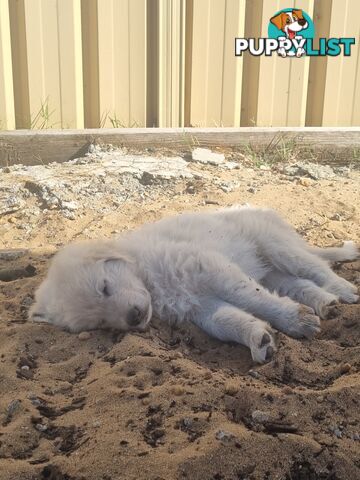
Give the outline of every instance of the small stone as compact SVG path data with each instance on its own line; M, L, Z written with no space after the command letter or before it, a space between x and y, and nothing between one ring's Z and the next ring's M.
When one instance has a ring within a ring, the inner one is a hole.
M269 421L270 416L268 412L265 412L260 410L256 410L251 413L251 416L254 422L262 424L267 422L268 421Z
M352 437L354 441L355 440L356 441L360 441L360 434L358 433L354 433Z
M96 421L93 422L92 426L95 428L97 428L101 426L101 421L96 420Z
M18 399L14 399L16 400L11 401L7 408L7 413L11 415L13 415L20 405L20 402L22 402Z
M298 185L299 184L305 187L310 187L312 185L312 181L310 179L301 177L298 181Z
M341 374L345 374L349 372L350 372L351 368L351 364L347 363L345 363L340 366L340 372Z
M183 386L181 385L173 385L171 389L173 394L177 396L180 396L184 394L185 392L185 390Z
M256 371L251 369L251 370L248 371L248 375L249 375L254 378L258 379L260 378L260 374Z
M282 390L282 391L285 395L289 395L293 394L293 389L289 386L284 386Z
M47 431L48 427L47 425L38 423L38 424L35 425L36 430L40 431L38 432L43 432Z
M251 193L255 194L257 191L254 187L250 187L247 191L250 193Z
M91 333L87 331L83 331L78 334L78 339L83 341L87 340L91 338Z
M324 396L322 395L320 395L316 397L317 404L318 403L322 403L324 400Z
M228 442L234 438L234 436L232 433L221 430L220 430L216 432L215 436L217 440L222 441Z
M62 208L73 211L73 210L77 210L79 208L76 202L72 201L62 201L61 206Z
M239 390L239 385L234 381L230 381L225 384L224 389L225 393L229 395L235 395Z
M23 256L29 251L25 249L3 249L5 250L0 250L0 260L5 260L7 261L14 260Z
M21 368L22 371L26 371L30 370L30 367L28 365L25 365L21 366Z
M229 161L224 164L224 167L229 170L238 169L240 168L240 165L238 163Z

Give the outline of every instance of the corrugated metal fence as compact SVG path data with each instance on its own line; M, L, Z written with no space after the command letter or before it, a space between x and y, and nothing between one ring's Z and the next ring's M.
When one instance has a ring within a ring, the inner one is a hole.
M360 125L360 66L358 45L360 33L360 0L182 0L0 0L0 129L27 128L61 128L151 126L169 127L182 126L341 126ZM268 57L234 57L234 37L266 37L269 20L277 10L294 6L304 10L313 18L318 37L356 37L356 44L350 57L283 59L276 56Z

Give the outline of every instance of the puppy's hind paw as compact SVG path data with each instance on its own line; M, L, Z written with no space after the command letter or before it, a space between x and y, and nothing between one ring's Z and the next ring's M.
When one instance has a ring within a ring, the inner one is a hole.
M296 322L292 323L287 333L291 336L295 338L305 338L309 339L315 336L321 330L319 317L315 313L313 309L309 307L304 305L299 305L299 311L298 318Z
M358 290L356 286L352 284L343 278L339 277L336 282L334 282L329 285L325 285L324 287L327 291L332 293L338 296L341 302L351 304L356 304L359 300Z
M276 350L275 343L272 334L269 330L265 328L261 328L253 335L252 335L250 348L252 357L255 362L260 363L265 363L271 361Z

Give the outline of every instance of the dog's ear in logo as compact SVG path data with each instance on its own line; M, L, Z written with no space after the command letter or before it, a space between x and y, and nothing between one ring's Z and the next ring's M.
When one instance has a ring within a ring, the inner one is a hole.
M295 19L294 17L294 20L299 20L304 18L303 15L303 11L299 9L297 10L298 9L293 9L292 12L293 16L298 17Z
M280 30L284 30L283 29L286 24L286 18L288 18L287 14L283 12L282 12L277 15L271 18L270 21L273 24Z
M308 23L306 19L304 18L303 11L294 9L292 12L294 20L297 20L298 24L304 29L305 29L308 27Z

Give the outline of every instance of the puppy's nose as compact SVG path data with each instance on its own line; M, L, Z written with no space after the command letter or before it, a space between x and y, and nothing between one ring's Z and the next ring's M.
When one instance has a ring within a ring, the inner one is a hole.
M306 23L306 19L302 18L297 20L299 21L298 22L300 26L304 26Z
M141 322L144 316L143 312L142 311L139 307L135 306L130 309L127 315L127 316L126 320L129 326L138 326Z

